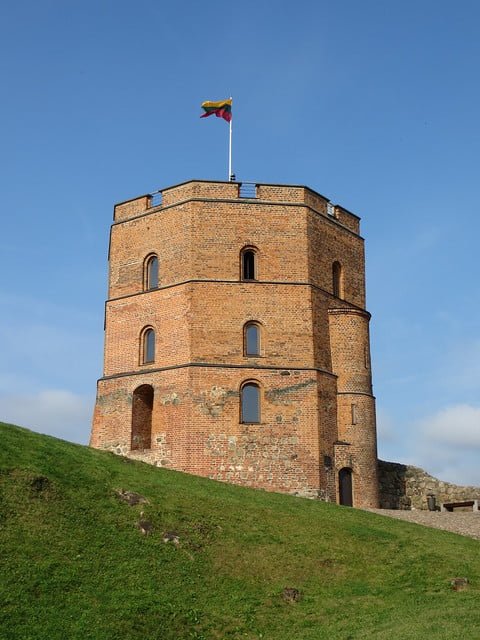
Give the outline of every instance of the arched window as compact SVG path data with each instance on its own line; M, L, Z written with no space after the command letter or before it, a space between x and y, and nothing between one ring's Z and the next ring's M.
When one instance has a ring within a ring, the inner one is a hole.
M332 273L333 295L340 298L344 297L343 296L343 272L341 264L337 261L335 261L332 266Z
M260 356L260 328L258 324L254 322L250 322L244 325L244 356Z
M256 280L257 272L256 257L256 253L252 248L247 248L242 250L241 255L241 280Z
M132 403L132 417L131 440L131 450L151 449L151 444L152 418L154 393L153 388L149 385L141 385L133 392Z
M154 362L155 358L155 332L152 328L148 328L143 331L141 340L142 348L141 356L141 360L143 364L150 363Z
M260 423L260 388L258 384L254 382L247 382L242 385L240 393L241 399L241 423Z
M155 255L151 255L146 258L144 265L144 287L146 291L152 290L158 288L159 280L159 268L158 257Z

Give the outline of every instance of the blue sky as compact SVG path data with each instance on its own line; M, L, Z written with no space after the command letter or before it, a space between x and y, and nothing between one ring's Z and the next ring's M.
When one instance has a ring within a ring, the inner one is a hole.
M0 5L0 74L3 91L0 104L2 229L0 236L0 418L77 442L87 442L97 379L101 374L108 235L113 203L189 179L227 179L227 124L214 118L199 120L201 102L234 96L234 170L239 180L307 185L360 215L367 252L367 304L371 314L373 373L378 412L379 452L382 458L417 464L443 479L480 485L480 351L478 273L480 129L479 125L480 3L470 0L455 4L441 0L369 0L221 3L82 0L20 0Z

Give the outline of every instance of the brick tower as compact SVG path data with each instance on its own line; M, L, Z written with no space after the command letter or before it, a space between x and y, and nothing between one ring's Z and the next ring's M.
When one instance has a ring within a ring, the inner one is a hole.
M359 217L303 186L249 185L230 182L191 181L116 205L110 239L108 300L106 304L104 373L99 383L90 445L165 467L248 486L319 498L356 506L378 506L376 442L375 401L372 394L369 346L369 315L365 308L364 245L359 233Z

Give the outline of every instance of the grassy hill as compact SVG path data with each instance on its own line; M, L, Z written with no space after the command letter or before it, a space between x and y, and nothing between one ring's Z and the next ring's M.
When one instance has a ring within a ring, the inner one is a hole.
M275 640L473 638L480 638L480 545L478 541L335 505L240 488L153 467L0 423L0 640L97 640L270 639ZM138 491L149 503L130 505L117 496L118 490ZM471 583L466 591L452 591L450 580L465 575ZM285 588L298 589L301 599L290 603L281 596ZM141 519L151 531L145 536L137 525Z

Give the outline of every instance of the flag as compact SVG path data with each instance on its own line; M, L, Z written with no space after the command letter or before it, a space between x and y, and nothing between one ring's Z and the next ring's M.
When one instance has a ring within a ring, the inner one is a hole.
M218 117L220 117L229 122L231 121L232 117L231 109L232 105L232 98L226 100L215 102L207 101L202 103L202 108L204 109L205 113L200 116L201 118L210 116L210 115L214 114Z

